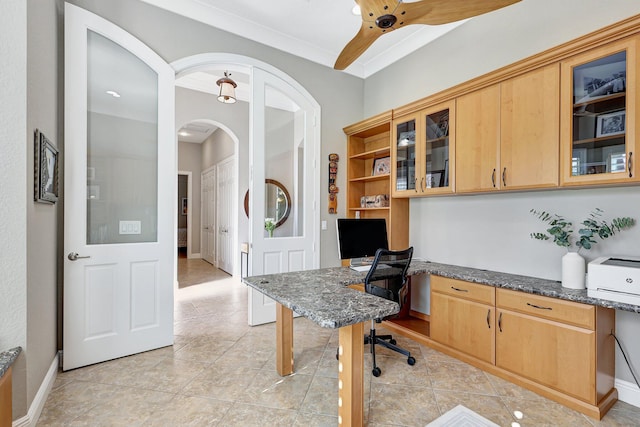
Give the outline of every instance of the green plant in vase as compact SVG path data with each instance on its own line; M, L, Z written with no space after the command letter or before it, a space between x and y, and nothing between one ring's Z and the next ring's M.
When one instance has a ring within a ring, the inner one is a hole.
M269 237L273 237L273 232L276 227L276 224L274 219L272 218L265 218L265 222L264 229L268 231Z
M613 236L617 233L635 226L635 219L628 217L615 218L609 222L602 219L603 211L597 207L585 220L580 223L582 227L578 229L578 235L574 237L574 230L572 222L559 215L533 209L529 211L550 227L543 232L530 233L530 237L537 240L551 240L559 246L567 248L568 253L563 258L563 272L562 285L569 288L584 289L585 261L578 253L583 249L588 250L598 243L598 239L603 240ZM570 251L575 245L576 251Z

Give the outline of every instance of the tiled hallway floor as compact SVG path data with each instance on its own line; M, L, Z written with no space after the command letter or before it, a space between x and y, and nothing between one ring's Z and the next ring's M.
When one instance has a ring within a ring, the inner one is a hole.
M175 314L175 342L172 346L59 374L39 420L39 426L337 426L337 331L324 329L303 318L294 320L294 340L295 374L281 379L275 371L275 333L273 324L256 327L247 327L247 291L245 285L199 260L179 259L180 282L186 283L204 271L208 271L207 282L180 288L176 293ZM417 360L416 366L409 366L404 357L381 350L379 359L382 375L377 379L370 374L370 355L365 358L365 417L369 426L424 426L460 403L502 426L640 426L640 409L619 401L602 421L598 422L503 380L397 335L398 344L410 349Z

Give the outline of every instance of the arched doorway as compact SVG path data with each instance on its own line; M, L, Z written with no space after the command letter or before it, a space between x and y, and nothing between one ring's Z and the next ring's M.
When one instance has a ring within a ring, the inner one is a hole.
M252 275L315 268L319 267L319 208L320 106L305 88L285 73L266 63L240 55L216 53L194 55L171 63L178 79L193 73L217 69L250 76L249 119L247 128L248 138L239 137L238 178L240 194L250 187L248 238L250 248L248 273ZM286 167L292 171L289 177L295 215L290 220L296 223L295 232L290 235L268 236L264 230L265 218L265 193L264 182L275 169L268 166L278 161L279 171ZM275 320L275 310L270 301L261 295L249 295L249 324L267 323L272 316ZM264 148L274 140L280 146L270 151ZM282 151L289 151L285 154L286 162L281 161ZM243 150L245 140L249 143L245 154ZM241 255L237 246L236 257ZM260 311L260 316L253 316ZM231 111L228 105L226 111Z

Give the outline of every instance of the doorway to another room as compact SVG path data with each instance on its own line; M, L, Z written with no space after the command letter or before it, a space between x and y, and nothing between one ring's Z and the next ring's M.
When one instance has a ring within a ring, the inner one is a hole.
M188 258L188 246L189 242L188 235L190 224L188 220L189 206L189 189L191 184L190 179L191 172L178 172L178 182L177 186L178 194L177 204L178 208L177 219L177 244L178 258Z
M204 116L212 111L205 108L194 108L199 102L189 102L190 97L197 99L213 95L178 89L179 101L176 106L178 118L178 193L177 231L178 253L177 268L178 288L209 282L235 275L235 261L233 248L237 239L237 209L234 208L237 203L237 178L238 170L237 161L238 139L224 124L209 119L195 118ZM193 119L181 125L181 117L189 117ZM185 177L188 183L185 193ZM180 239L186 234L186 242Z

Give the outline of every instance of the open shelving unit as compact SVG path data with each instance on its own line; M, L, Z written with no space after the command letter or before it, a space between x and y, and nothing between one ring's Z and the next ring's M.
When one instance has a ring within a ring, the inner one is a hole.
M391 132L392 112L388 111L358 123L345 127L344 131L347 136L347 217L352 218L385 218L387 225L387 230L390 249L405 249L408 245L409 200L391 198L391 177L390 173L391 149ZM377 195L387 195L389 201L388 206L372 207L363 207L360 199L364 196L374 196ZM374 173L374 165L379 165L379 169Z

